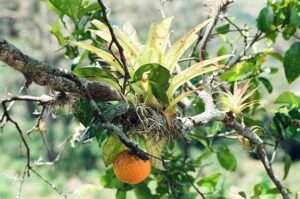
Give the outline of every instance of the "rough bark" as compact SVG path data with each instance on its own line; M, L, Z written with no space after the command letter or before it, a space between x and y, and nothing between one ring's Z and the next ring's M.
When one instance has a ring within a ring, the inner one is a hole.
M0 39L0 60L8 65L12 68L22 73L24 76L28 84L34 82L39 85L48 87L53 90L64 92L69 92L78 95L82 94L78 85L74 80L74 77L71 72L68 71L61 68L55 67L45 63L39 61L23 53L18 49L14 46L6 41ZM83 80L86 84L89 91L94 100L99 100L97 99L106 100L123 100L122 95L118 91L113 88L102 83L96 83L90 82Z

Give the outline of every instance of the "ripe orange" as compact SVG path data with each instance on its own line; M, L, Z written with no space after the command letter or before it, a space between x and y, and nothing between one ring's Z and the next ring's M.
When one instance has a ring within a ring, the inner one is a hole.
M151 170L151 164L149 160L145 161L140 159L136 156L129 150L124 150L117 155L113 163L113 166L114 172L118 179L125 183L132 184L137 184L141 182L147 178L150 174Z

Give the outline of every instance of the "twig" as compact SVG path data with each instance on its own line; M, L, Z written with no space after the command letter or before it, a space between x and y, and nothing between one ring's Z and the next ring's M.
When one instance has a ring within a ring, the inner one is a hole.
M203 36L200 42L200 59L205 61L206 57L205 53L207 44L211 35L213 29L217 23L219 19L221 12L225 10L229 4L233 2L232 0L225 0L224 2L222 1L217 7L214 11L213 16L214 14L213 19L207 26ZM207 80L207 74L204 74L203 77L203 82L206 86Z
M170 0L159 0L160 2L159 8L158 8L161 14L162 18L163 19L167 18L166 17L164 10L164 5Z
M123 48L119 42L109 21L106 12L106 8L102 1L100 0L98 0L99 5L100 5L103 16L103 19L109 30L111 37L111 41L109 45L109 50L116 60L117 60L124 70L124 80L122 90L122 92L124 95L127 84L127 80L128 81L130 77L126 60L124 53L124 49ZM116 45L119 51L120 57L120 61L113 52L112 49L113 42Z
M196 191L201 197L202 199L206 199L205 195L203 194L205 193L202 193L190 178L187 173L185 173L186 177L187 177L189 182Z
M59 188L54 184L50 181L37 172L35 169L31 168L30 167L30 171L31 171L35 174L42 180L46 183L54 190L60 195L61 195L65 198L67 198L70 193L66 193L62 190Z

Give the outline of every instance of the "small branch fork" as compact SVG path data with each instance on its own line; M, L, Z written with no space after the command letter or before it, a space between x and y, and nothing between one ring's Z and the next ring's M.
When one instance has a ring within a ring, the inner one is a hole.
M66 198L68 194L65 193L48 180L46 179L41 175L33 168L36 164L32 165L31 162L31 154L29 145L26 140L19 124L13 119L9 113L9 110L7 104L16 101L27 101L36 102L44 108L45 106L50 105L54 102L57 98L46 95L43 95L39 97L25 95L23 96L17 96L6 98L8 99L1 100L1 104L3 109L3 114L0 119L1 129L5 127L6 124L10 122L14 125L25 148L26 152L26 159L27 159L25 167L23 173L19 179L17 180L20 182L19 187L16 198L18 199L20 198L22 189L26 176L29 177L31 171L35 174L41 179L47 183L54 190L59 194L65 197Z

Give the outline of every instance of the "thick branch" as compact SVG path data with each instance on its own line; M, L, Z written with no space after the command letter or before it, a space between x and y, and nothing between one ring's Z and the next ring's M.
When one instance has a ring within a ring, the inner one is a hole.
M77 84L73 80L73 75L69 72L60 68L57 68L45 63L36 60L24 54L18 49L4 40L0 40L0 60L8 65L12 68L21 72L29 83L34 82L39 85L48 87L53 90L68 92L78 95L81 95L81 91ZM123 98L121 94L117 91L111 87L107 85L102 83L98 83L86 82L89 91L94 99L109 100L122 100Z
M189 117L183 118L181 119L183 124L184 124L184 129L188 129L192 128L196 126L202 126L207 124L211 121L214 120L221 120L225 118L225 114L217 110L214 104L212 96L206 91L203 90L203 91L197 93L198 97L202 99L202 100L205 105L205 111L202 113L193 117Z

